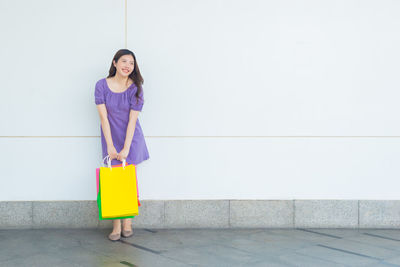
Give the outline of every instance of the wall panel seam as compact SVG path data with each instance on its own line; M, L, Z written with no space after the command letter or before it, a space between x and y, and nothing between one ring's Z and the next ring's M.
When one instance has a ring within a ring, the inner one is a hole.
M400 136L143 136L146 138L400 138ZM100 138L100 136L0 136L0 138Z

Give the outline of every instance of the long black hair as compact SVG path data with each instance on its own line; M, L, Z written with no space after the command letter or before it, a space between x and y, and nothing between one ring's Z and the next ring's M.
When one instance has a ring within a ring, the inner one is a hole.
M131 51L127 49L121 49L116 52L116 53L113 58L110 69L109 70L109 74L106 78L114 77L116 73L116 68L113 63L113 62L117 63L121 56L126 55L132 55L134 59L134 68L130 75L129 76L133 81L138 89L135 95L138 102L138 99L143 89L142 90L142 85L144 82L143 78L141 75L137 62L135 54Z

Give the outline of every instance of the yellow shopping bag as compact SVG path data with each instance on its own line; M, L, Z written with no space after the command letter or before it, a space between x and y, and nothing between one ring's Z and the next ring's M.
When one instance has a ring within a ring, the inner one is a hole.
M103 218L108 218L128 216L134 216L138 215L137 185L136 184L136 174L135 165L132 164L125 166L125 160L122 167L111 167L110 161L109 161L108 167L100 167L101 180L100 183L101 213Z

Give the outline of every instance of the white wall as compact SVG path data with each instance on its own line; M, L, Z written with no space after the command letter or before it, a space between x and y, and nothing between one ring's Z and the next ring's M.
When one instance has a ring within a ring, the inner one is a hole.
M400 199L400 168L397 163L400 153L399 97L400 41L400 1L277 1L242 1L128 0L128 48L135 52L144 78L145 105L139 118L148 144L150 159L138 165L140 199ZM93 98L95 81L106 76L114 53L124 45L124 0L51 2L47 0L17 2L9 0L0 2L1 57L0 154L0 200L95 200L94 170L100 163L100 125Z

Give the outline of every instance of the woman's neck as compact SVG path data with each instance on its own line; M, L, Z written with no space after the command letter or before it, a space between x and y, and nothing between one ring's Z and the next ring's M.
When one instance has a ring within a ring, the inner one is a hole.
M129 77L124 77L118 74L118 71L113 78L116 83L123 85L127 85L129 80Z

